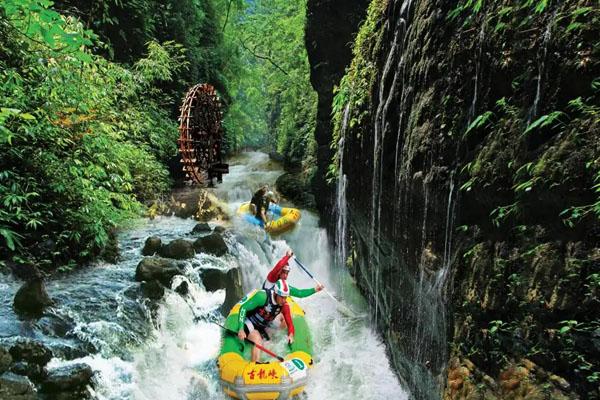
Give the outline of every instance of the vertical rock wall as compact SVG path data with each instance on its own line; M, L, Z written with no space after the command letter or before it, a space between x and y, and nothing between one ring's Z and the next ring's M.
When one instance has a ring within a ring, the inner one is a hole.
M326 215L330 213L332 205L332 189L326 182L326 176L332 155L331 145L332 131L331 116L334 85L338 84L352 58L351 48L353 39L364 16L368 5L368 0L307 0L307 20L305 32L305 41L309 60L311 67L311 83L318 95L317 121L315 131L315 137L317 144L317 171L312 185L314 193L321 193L317 200L317 206L322 215Z
M600 92L600 17L593 1L536 2L485 2L426 0L374 0L354 45L353 60L334 102L333 143L344 143L336 159L344 159L337 172L347 177L346 201L347 217L349 253L346 261L371 304L373 320L383 334L397 371L417 399L446 398L598 398L600 340L598 291L600 267L600 204L594 187L600 180L600 123L598 119ZM323 112L319 124L330 123Z

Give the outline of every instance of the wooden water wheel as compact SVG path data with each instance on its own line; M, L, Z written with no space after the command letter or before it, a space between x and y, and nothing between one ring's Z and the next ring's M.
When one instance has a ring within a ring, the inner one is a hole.
M216 177L218 182L222 182L222 175L228 173L228 164L223 163L222 156L222 150L223 132L221 123L222 115L220 101L213 86L206 84L197 84L188 91L181 107L178 144L184 171L189 182L199 184L212 184L212 179Z

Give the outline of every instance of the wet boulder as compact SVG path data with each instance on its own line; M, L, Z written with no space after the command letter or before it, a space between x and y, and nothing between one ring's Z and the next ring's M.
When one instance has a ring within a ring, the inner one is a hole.
M38 382L45 378L47 374L45 367L37 364L24 361L20 361L15 363L11 366L10 371L18 375L26 376L34 382Z
M33 280L26 282L17 292L15 296L13 305L16 312L22 315L29 315L38 316L42 314L45 308L53 305L53 301L49 296L46 290L45 285L42 279L33 279Z
M33 364L44 366L50 361L53 356L52 351L42 343L34 340L21 338L14 343L10 349L10 355L14 361L22 361Z
M151 256L158 252L161 248L162 244L161 238L157 236L151 236L146 239L144 246L142 250L142 255L147 256Z
M221 225L217 225L213 230L214 233L221 234L225 232L226 230L226 228L225 227Z
M191 233L194 234L204 233L212 231L208 223L204 222L202 222L195 225Z
M66 392L71 393L77 393L85 391L86 386L91 385L92 382L93 372L90 366L82 363L79 363L60 367L50 370L47 377L42 384L42 391L46 393L62 393Z
M2 374L7 371L8 371L13 361L9 351L6 349L2 347L0 347L0 374Z
M0 399L5 400L34 400L38 398L34 387L30 380L26 377L9 372L0 375Z
M135 277L136 281L148 281L157 280L166 286L169 286L172 278L180 272L174 262L168 259L157 257L147 257L141 260L136 269Z
M142 282L141 285L141 292L143 296L149 299L154 300L160 300L164 296L165 288L156 280L150 280L152 281Z
M186 296L189 292L189 285L187 281L183 281L175 288L175 292L176 292L182 296Z
M217 256L221 256L227 253L228 249L226 244L223 238L220 234L216 233L212 233L212 234L202 237L196 240L193 244L196 251L211 254Z
M207 291L215 291L221 289L226 289L226 297L221 309L222 315L227 315L229 311L244 295L242 288L241 276L239 268L236 268L226 271L215 269L202 270L202 281Z
M161 246L159 251L159 255L166 258L179 259L186 259L193 258L195 254L194 246L192 242L182 239L177 239L165 245Z

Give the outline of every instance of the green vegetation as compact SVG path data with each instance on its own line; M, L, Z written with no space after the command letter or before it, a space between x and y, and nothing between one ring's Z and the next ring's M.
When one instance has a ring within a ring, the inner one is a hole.
M166 166L176 154L178 104L186 90L196 83L207 82L215 86L226 106L225 130L230 151L249 146L281 151L289 160L303 161L313 167L316 95L310 87L308 62L303 40L305 2L222 0L126 0L84 3L72 0L5 0L0 5L0 217L0 259L34 263L51 269L65 265L71 266L94 257L109 243L112 229L143 212L144 204L168 191L171 183ZM46 243L43 251L38 249L40 243Z
M227 70L232 93L233 103L225 119L228 144L232 150L245 147L261 147L270 151L277 150L290 161L298 162L303 161L307 168L314 166L314 130L317 96L310 85L308 60L304 43L304 26L306 1L261 0L250 2L233 2L228 24L224 27L225 39L229 46L237 48L237 63Z
M155 198L170 189L170 179L165 165L176 153L177 123L173 116L181 93L174 89L185 85L177 79L200 61L180 44L170 41L159 42L145 36L143 46L135 49L137 53L131 55L130 64L117 64L93 52L103 50L111 53L114 48L85 27L98 28L97 24L57 12L47 0L7 1L0 4L0 144L0 257L18 262L35 262L43 267L54 268L93 258L108 243L112 228L140 214L143 208L141 202ZM124 27L105 13L106 24ZM205 61L205 70L215 70L215 66ZM196 79L203 74L198 66L197 73L189 75ZM201 20L196 20L186 28L194 29ZM39 243L45 243L44 251L39 250ZM74 15L81 10L69 8ZM107 33L100 27L101 38ZM200 47L191 47L197 53ZM129 4L118 2L120 7Z

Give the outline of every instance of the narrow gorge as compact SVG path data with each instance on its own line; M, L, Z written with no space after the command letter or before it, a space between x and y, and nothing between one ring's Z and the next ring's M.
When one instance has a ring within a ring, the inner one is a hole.
M319 95L317 135L319 170L330 178L313 181L320 210L336 210L326 222L336 242L338 259L350 269L370 304L371 318L384 337L396 371L417 399L452 398L523 399L598 398L600 335L598 294L600 265L598 202L600 151L598 108L600 81L599 45L600 29L597 5L592 1L547 2L398 0L373 0L368 6L368 14L349 43L348 32L367 10L365 2L350 2L309 0L306 39L311 67L311 80ZM352 48L352 60L344 58L343 50Z

